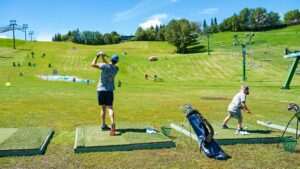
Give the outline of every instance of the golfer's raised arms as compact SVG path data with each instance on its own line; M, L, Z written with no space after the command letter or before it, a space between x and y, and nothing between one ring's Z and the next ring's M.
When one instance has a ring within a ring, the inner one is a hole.
M106 54L102 52L98 52L94 59L93 60L91 64L91 66L96 68L100 68L98 64L97 63L99 56L103 57L102 58L102 62L108 64L108 63L105 58L105 56L108 56Z

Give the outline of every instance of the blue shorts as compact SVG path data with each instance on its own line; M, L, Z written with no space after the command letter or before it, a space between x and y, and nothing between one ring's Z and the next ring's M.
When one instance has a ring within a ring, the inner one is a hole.
M113 106L113 104L114 96L113 91L97 91L98 97L98 104L100 105Z

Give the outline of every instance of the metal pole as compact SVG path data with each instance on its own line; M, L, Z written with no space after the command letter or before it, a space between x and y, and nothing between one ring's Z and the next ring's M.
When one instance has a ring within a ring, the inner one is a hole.
M208 55L210 55L210 35L209 34L207 35L208 41Z
M12 27L13 25L13 42L14 48L12 49L16 49L15 44L15 25L13 23Z
M242 46L242 81L246 81L246 47L243 43Z
M299 55L298 57L295 58L291 68L290 69L288 76L288 78L285 83L283 87L283 89L285 89L289 90L290 88L290 84L294 75L300 59Z
M33 31L29 31L29 35L31 39L32 42L32 35L35 33Z
M17 20L10 20L10 27L14 28L13 29L13 49L16 49L15 44L15 26L17 26L16 21Z
M28 24L23 24L23 28L25 33L25 42L27 39L27 32Z

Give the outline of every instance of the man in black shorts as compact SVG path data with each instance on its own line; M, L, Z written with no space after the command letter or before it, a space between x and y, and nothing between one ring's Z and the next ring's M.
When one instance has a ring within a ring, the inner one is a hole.
M106 111L106 107L108 110L111 122L111 130L110 135L113 136L115 135L115 124L114 117L113 104L114 96L113 92L115 88L114 81L114 79L119 70L119 69L116 65L119 60L119 58L116 54L111 57L111 63L107 62L105 57L107 56L106 54L102 52L98 52L91 65L93 67L101 69L102 71L97 87L98 101L98 102L102 109L101 110L101 115L102 123L101 130L110 130L110 128L106 125L105 121ZM97 62L100 55L103 63L98 64Z

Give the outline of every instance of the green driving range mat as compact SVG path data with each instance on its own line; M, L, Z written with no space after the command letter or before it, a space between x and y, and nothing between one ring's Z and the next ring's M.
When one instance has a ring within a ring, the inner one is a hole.
M83 127L79 127L76 129L75 144L74 149L75 153L85 152L104 151L125 151L143 149L171 148L175 147L175 143L171 139L160 133L151 133L153 134L146 133L146 128L123 128L121 127L116 129L116 136L109 136L109 131L101 131L99 126L85 126Z
M9 156L13 156L34 155L40 155L44 153L47 146L54 132L52 128L45 128L32 127L28 128L0 128L0 157Z
M281 133L275 130L261 126L256 124L246 124L242 125L247 127L246 131L250 134L244 134L244 135L236 133L236 128L223 129L222 130L221 125L212 124L215 131L214 139L215 139L217 143L221 145L242 144L261 144L276 143L281 142ZM190 129L189 123L186 123L182 124L179 123L175 124L171 124L171 127L181 133L184 134L189 137L192 137L192 139L197 140L197 137L194 132L192 128ZM190 133L191 130L191 135Z

